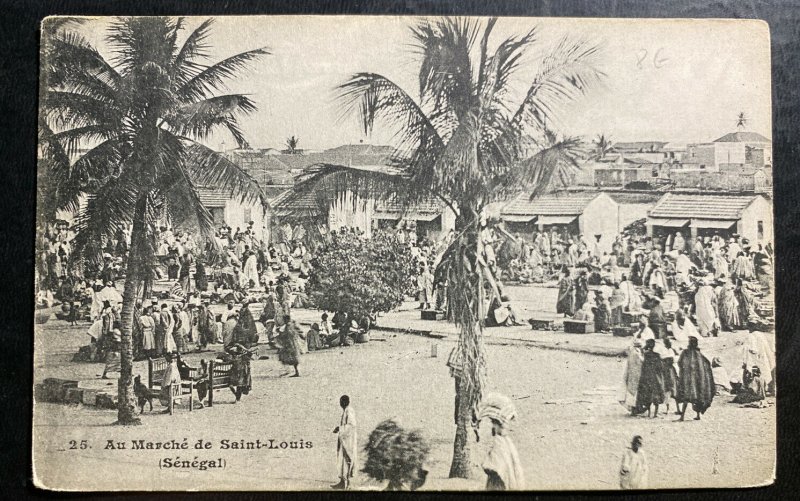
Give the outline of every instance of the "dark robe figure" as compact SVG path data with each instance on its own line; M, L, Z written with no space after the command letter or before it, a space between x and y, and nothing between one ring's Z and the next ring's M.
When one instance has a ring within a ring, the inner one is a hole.
M643 278L644 266L642 254L636 255L636 259L631 266L630 272L631 276L631 281L634 285L641 286L643 285Z
M658 413L658 407L666 401L665 392L665 385L663 373L663 364L660 355L654 351L655 343L653 339L646 340L643 352L643 359L640 378L637 393L636 406L639 412L647 411L648 416L650 416L651 405L655 405L655 412L652 417L657 417Z
M251 368L250 363L253 355L250 350L238 343L233 343L224 349L231 356L232 364L229 382L229 387L235 396L237 402L240 400L241 396L249 394L252 387Z
M610 330L611 325L611 312L608 304L599 293L596 296L596 306L594 310L595 329L602 332Z
M696 337L690 335L688 347L682 351L678 362L679 370L679 376L676 395L676 400L679 404L683 404L680 421L684 420L687 404L691 403L693 409L697 414L694 420L700 420L700 416L711 406L716 391L711 364L707 358L701 354Z
M581 271L579 276L575 280L575 311L581 310L588 299L589 290L585 271Z
M240 344L247 348L249 348L257 344L258 338L257 330L254 319L250 310L248 304L244 304L240 310L237 322L232 332L232 344Z
M279 360L282 364L294 367L296 373L290 377L300 377L298 368L299 362L299 358L301 351L299 344L302 336L302 331L295 321L291 320L289 315L285 315L282 330L278 340L280 344L278 355Z
M651 307L648 315L649 325L654 334L657 339L665 339L667 330L667 325L665 313L659 297L653 296L651 299Z
M208 304L204 302L198 310L197 319L198 340L197 347L198 351L202 350L209 344L215 342L215 336L214 331L216 322L214 316L208 308Z
M559 283L559 290L556 311L559 314L564 314L567 316L572 316L575 312L575 308L573 298L573 281L570 279L568 270L563 275Z
M203 262L198 259L195 264L196 268L195 279L195 284L197 291L202 292L207 291L208 287L208 280Z

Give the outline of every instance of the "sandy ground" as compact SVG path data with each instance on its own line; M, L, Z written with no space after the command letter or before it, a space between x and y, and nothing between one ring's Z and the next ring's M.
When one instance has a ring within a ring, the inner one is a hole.
M253 362L253 392L236 405L230 391L218 392L214 407L191 412L181 408L172 416L145 411L142 427L114 427L115 411L72 405L40 403L34 409L34 456L36 476L39 486L72 490L326 489L336 481L334 428L339 420L338 396L350 394L357 419L361 447L374 426L383 419L397 416L407 427L421 428L432 443L427 489L481 488L486 479L447 480L453 441L453 386L445 362L454 338L436 339L376 331L385 340L304 355L300 367L302 378L291 378L272 352L263 352L271 358ZM521 417L512 435L520 453L529 489L617 489L619 463L632 435L642 434L650 468L651 488L742 486L769 483L773 475L775 440L775 407L749 410L728 402L732 397L718 397L701 421L676 422L673 414L653 418L629 417L617 401L624 360L494 341L487 337L489 391L500 391L515 399ZM52 319L35 333L35 383L49 376L88 380L81 385L101 387L107 383L98 379L103 364L71 363L76 348L87 342L86 326L72 327ZM311 442L302 449L221 450L221 440ZM159 467L163 458L225 460L225 468L204 470ZM735 367L741 332L715 344L708 357L720 355L728 367ZM189 450L131 450L131 440L164 441L188 441ZM383 488L359 474L354 487L361 489ZM127 443L126 450L105 450L108 441ZM200 357L213 358L213 351L188 357L193 365ZM195 450L197 440L211 442L211 449ZM438 343L438 358L431 358L431 343ZM136 373L145 374L145 363L136 362ZM395 322L389 314L381 320L384 326ZM310 319L316 312L305 312Z

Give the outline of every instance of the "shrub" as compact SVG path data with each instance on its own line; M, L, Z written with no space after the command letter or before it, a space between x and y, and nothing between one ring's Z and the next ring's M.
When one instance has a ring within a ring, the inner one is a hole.
M388 312L402 304L404 297L414 286L413 280L416 272L414 257L407 246L399 244L393 235L378 233L368 240L350 233L336 233L326 246L320 249L312 262L313 268L305 290L315 306L326 311L345 311L353 318L358 319L375 312Z

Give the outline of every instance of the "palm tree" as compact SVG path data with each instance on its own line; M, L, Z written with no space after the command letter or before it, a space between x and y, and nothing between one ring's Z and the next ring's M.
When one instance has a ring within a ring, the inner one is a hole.
M599 134L593 142L594 148L595 150L594 155L594 159L601 160L611 151L613 147L613 143L610 137L604 134Z
M742 130L746 127L748 120L744 112L740 112L737 116L737 126L736 124L737 129L742 129Z
M237 54L211 65L204 64L210 49L208 42L212 20L205 20L179 44L185 20L161 17L119 18L109 28L107 42L114 55L108 60L76 33L56 33L52 38L47 67L51 71L42 101L46 129L40 138L46 158L52 152L64 151L59 161L54 163L49 181L58 187L57 207L77 207L80 196L88 196L89 204L77 215L76 248L86 248L110 238L119 229L132 224L131 242L123 294L122 321L122 370L118 385L118 424L139 424L134 412L132 385L132 333L134 305L140 283L151 275L154 259L154 236L152 228L165 214L175 222L194 223L204 237L211 238L213 231L211 214L199 201L197 186L215 186L247 201L264 201L257 183L225 158L198 142L218 130L227 130L241 147L247 146L237 118L257 109L251 99L241 94L217 94L229 79L238 75L249 63L269 53L263 48ZM90 149L79 156L79 147Z
M320 164L308 169L295 186L296 196L321 187L352 191L368 196L393 196L410 205L426 197L436 197L456 213L455 239L445 252L437 271L447 278L447 299L452 319L459 327L458 351L464 366L457 393L460 399L450 477L468 477L471 473L469 427L485 386L485 365L482 333L486 310L484 284L488 283L492 294L498 294L493 272L483 259L483 244L480 238L482 211L493 200L530 187L534 196L568 181L577 167L582 144L575 138L559 138L544 124L551 123L562 108L586 91L602 74L593 63L599 47L582 41L560 40L539 63L535 76L523 93L515 93L515 75L538 38L538 29L504 39L490 52L489 43L496 20L446 19L422 22L410 29L420 63L418 100L383 75L358 72L339 87L344 114L356 113L366 134L380 119L397 133L393 167L379 171L355 166Z
M294 154L298 153L299 138L298 138L293 135L286 140L287 151L286 149L287 154Z

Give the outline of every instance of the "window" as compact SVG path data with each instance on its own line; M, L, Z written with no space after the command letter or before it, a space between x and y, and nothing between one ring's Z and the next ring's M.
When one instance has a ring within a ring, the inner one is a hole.
M757 221L757 236L758 240L763 240L764 236L764 222L762 221Z

